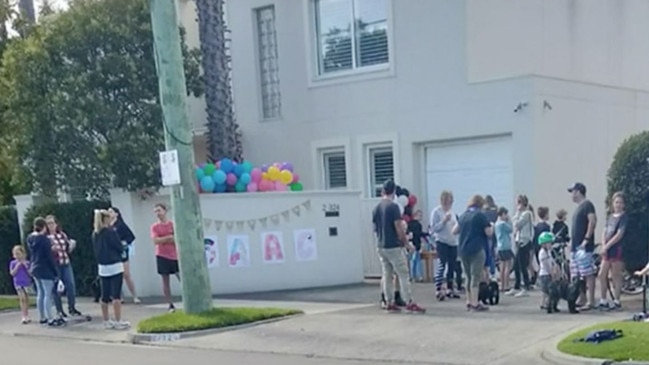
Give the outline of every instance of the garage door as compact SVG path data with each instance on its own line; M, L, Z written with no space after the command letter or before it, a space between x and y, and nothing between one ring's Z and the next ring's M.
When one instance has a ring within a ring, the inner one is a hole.
M452 190L455 199L454 211L459 214L464 210L469 199L475 194L485 195L489 194L493 196L497 205L510 208L514 199L511 137L494 139L468 141L463 143L445 144L430 147L426 149L426 182L429 208L432 209L439 204L439 195L442 190Z

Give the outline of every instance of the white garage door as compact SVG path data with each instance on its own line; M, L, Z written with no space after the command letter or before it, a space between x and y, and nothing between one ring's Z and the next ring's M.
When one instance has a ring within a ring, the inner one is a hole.
M445 144L437 146L432 146L426 149L426 182L429 208L432 209L439 204L439 197L442 190L452 190L455 199L454 210L458 215L463 212L469 199L475 194L492 195L497 205L510 208L514 199L511 137L494 139L468 141L463 143Z

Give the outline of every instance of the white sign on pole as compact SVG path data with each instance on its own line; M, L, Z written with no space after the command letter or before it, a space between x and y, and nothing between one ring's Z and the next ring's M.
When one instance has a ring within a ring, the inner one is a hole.
M178 154L177 150L172 150L168 151L164 151L159 153L160 159L160 165L162 182L163 186L170 186L177 185L181 183L179 163L178 160Z

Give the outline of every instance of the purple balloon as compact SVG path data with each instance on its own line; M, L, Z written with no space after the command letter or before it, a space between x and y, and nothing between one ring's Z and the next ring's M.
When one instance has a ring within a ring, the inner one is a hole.
M267 164L263 164L261 168L262 172L267 172L269 167Z
M281 170L287 170L293 172L294 170L294 169L293 165L289 162L284 162L282 165Z
M237 178L235 174L233 173L228 173L227 176L226 181L229 186L234 186L237 182Z

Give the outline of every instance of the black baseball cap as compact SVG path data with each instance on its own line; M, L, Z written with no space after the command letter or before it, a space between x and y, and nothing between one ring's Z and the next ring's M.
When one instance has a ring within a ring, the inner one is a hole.
M395 182L391 179L388 179L383 185L383 192L387 195L395 194L396 186Z
M568 192L572 193L574 191L579 191L582 195L586 195L587 190L585 185L583 183L577 182L572 187L568 188Z

